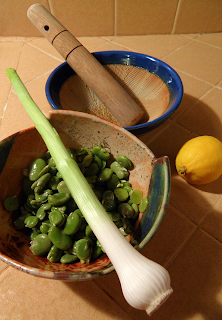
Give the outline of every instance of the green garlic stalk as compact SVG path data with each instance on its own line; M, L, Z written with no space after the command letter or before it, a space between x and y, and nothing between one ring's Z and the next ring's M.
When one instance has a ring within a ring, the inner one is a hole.
M119 278L124 297L129 304L134 308L144 310L150 315L167 299L172 292L170 284L170 277L166 269L158 264L146 258L131 245L120 232L114 223L113 223L79 168L78 164L71 158L59 135L32 99L18 75L14 69L8 68L6 72L21 102L34 123L36 128L42 137L72 195L85 218L107 254L113 265Z

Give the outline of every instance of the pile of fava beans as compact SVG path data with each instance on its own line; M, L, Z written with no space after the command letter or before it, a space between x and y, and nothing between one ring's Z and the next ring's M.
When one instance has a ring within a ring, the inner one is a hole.
M81 212L67 187L65 182L57 169L54 161L48 150L42 157L34 160L29 167L23 170L24 178L22 182L22 188L25 200L21 205L16 195L6 198L4 204L7 211L14 211L18 215L13 221L14 226L18 229L29 231L30 235L30 249L34 255L47 257L50 262L71 263L77 262L88 263L95 260L105 252ZM130 171L133 167L131 161L125 155L119 155L116 159L112 160L109 152L104 148L100 146L96 146L91 150L82 147L76 150L69 148L68 151L70 155L78 164L80 169L89 183L111 219L116 225L124 236L126 236L134 231L134 226L140 212L144 212L147 206L148 201L146 196L144 197L142 191L138 189L133 189L129 180Z

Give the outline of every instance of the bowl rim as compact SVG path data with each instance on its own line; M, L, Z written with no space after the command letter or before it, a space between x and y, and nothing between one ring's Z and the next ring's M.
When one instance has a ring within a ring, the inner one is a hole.
M141 129L156 127L157 126L169 117L176 111L180 104L183 96L183 84L180 77L176 71L169 65L163 61L155 57L140 53L131 51L118 51L112 50L110 51L106 51L92 52L92 56L93 55L102 63L107 60L112 58L119 59L120 57L123 59L131 59L130 64L131 65L143 68L151 72L148 67L149 66L145 67L145 64L155 62L158 66L158 70L162 69L166 70L169 76L169 80L166 84L170 91L170 84L173 78L175 83L174 85L177 89L177 95L175 100L172 106L159 117L151 121L146 122L141 124L137 124L133 126L123 127L129 131L137 131ZM65 62L54 69L48 78L45 86L45 90L46 96L50 105L55 109L60 110L60 109L54 102L51 96L50 91L50 87L53 80L54 76L62 70L69 63Z

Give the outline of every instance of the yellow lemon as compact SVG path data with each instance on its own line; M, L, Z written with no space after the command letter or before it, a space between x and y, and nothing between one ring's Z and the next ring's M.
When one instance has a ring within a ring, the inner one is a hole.
M222 142L214 137L204 135L206 136L202 136L196 137L186 142L179 151L176 158L176 168L179 175L186 180L191 184L201 185L209 183L219 178L222 173Z

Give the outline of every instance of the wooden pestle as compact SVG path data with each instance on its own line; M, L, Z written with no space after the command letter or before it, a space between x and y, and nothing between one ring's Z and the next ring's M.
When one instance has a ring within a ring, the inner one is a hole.
M111 75L93 55L58 21L56 19L45 7L37 3L32 5L31 5L27 12L28 17L30 20L39 30L45 37L57 50L81 79L94 91L97 96L109 110L112 114L123 127L127 127L137 124L143 115L143 111L137 103L133 99Z

